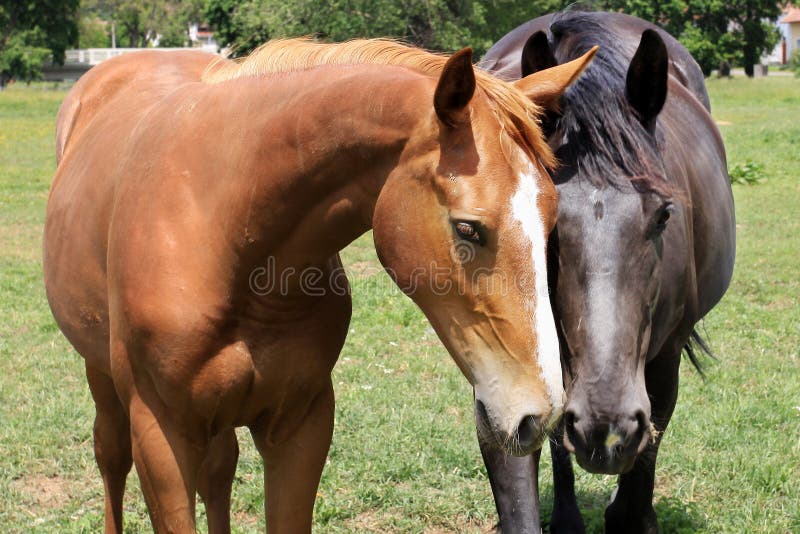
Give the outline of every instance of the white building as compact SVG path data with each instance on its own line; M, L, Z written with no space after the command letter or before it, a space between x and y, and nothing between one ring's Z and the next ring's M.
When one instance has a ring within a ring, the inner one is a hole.
M784 12L778 20L777 26L781 34L781 39L773 51L762 62L770 64L786 64L791 58L793 53L800 53L800 8L795 7L790 4L785 8Z
M214 53L218 53L220 48L214 37L214 32L210 30L207 26L196 23L189 24L189 37L193 47L202 49L202 50Z

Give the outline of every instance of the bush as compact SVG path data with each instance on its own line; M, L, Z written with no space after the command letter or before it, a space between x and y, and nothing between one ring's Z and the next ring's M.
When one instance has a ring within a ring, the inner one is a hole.
M46 47L46 38L43 31L39 28L17 32L11 34L4 43L4 47L0 52L0 90L12 79L28 82L42 78L42 66L51 55L51 51Z
M751 185L766 182L766 176L763 165L749 160L748 160L743 164L738 164L729 169L729 176L732 184Z
M800 50L794 52L791 56L789 63L789 67L795 74L795 76L800 77Z
M106 30L106 23L95 17L89 16L83 16L79 22L79 33L78 44L79 48L104 48L110 46L110 36Z

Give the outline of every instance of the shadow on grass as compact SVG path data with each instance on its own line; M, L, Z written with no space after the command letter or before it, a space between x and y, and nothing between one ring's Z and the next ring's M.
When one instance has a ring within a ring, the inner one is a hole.
M695 503L687 503L673 497L662 497L657 499L654 507L659 521L659 533L664 534L692 534L705 528L707 522ZM604 512L611 495L596 491L578 491L578 502L586 528L586 534L604 534ZM552 489L548 488L541 493L541 513L543 532L549 532L549 522L552 509L553 498Z

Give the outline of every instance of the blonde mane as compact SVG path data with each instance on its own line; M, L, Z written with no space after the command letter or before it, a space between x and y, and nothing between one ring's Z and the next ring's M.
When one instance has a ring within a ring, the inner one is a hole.
M306 38L270 40L239 61L220 60L211 64L202 75L203 82L212 84L235 79L306 70L325 65L345 65L378 64L401 66L432 77L439 77L448 57L386 39L362 39L330 44L319 43ZM503 130L520 146L527 152L529 157L546 168L554 168L556 160L542 134L539 124L540 108L511 84L500 80L477 68L475 72L478 87L483 90Z

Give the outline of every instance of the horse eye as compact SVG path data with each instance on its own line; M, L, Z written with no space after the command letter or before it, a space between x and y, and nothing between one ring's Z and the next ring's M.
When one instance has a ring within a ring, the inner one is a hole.
M481 242L481 236L475 223L464 221L457 221L452 224L456 233L461 239L480 244Z
M667 223L670 218L671 214L671 204L666 204L660 211L656 220L656 232L660 234L660 233L664 231Z

